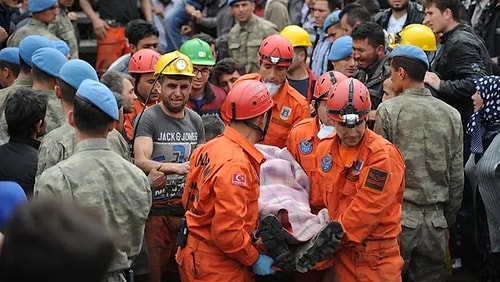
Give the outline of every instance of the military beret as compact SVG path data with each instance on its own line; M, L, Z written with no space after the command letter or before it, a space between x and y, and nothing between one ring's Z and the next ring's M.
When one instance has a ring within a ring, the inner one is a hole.
M15 47L6 47L0 50L0 61L3 61L12 64L17 65L21 64L19 62L19 48Z
M97 74L94 68L87 62L80 59L73 59L68 61L64 64L60 70L59 75L59 79L63 81L68 84L75 89L78 89L82 81L86 79L94 80L95 81L99 81Z
M55 40L54 43L55 48L60 51L63 55L68 56L70 52L70 49L68 45L65 41L61 40Z
M395 48L394 48L390 55L392 58L397 57L404 57L418 61L422 62L425 66L427 70L429 67L429 61L427 56L423 50L413 45L399 45Z
M35 51L41 48L50 47L54 48L54 42L42 36L38 35L29 35L20 41L19 47L19 51L20 57L27 64L31 67L33 66L32 60L32 56Z
M353 40L351 36L342 36L335 40L331 46L329 55L328 60L333 61L338 61L343 59L349 56L353 53Z
M27 202L27 198L25 193L21 186L18 183L10 181L0 181L0 231L2 231L7 223L8 223L14 212L17 208Z
M340 18L339 17L341 10L336 10L328 15L325 20L323 26L323 31L326 32L328 28L340 22Z
M34 52L32 58L33 66L35 66L39 69L48 74L54 77L59 77L59 72L63 65L67 62L67 58L58 50L54 48L49 47L45 47L39 49Z
M86 100L92 104L104 113L110 117L115 120L119 120L119 115L117 102L111 90L106 86L100 82L89 79L85 79L80 85L77 91L76 95Z
M227 3L230 7L231 6L235 3L239 2L246 1L254 2L254 0L228 0Z
M56 5L57 0L30 0L29 3L28 7L28 11L32 13L41 12L46 10Z

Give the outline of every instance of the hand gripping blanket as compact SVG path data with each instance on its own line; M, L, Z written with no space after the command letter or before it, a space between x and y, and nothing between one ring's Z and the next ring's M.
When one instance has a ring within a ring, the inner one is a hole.
M281 149L274 146L255 144L256 148L265 156L266 160L261 166L260 185L260 196L258 201L260 218L270 214L283 218L282 214L288 212L288 218L291 228L286 228L289 233L298 243L307 241L320 231L320 230L328 221L328 213L327 209L323 209L316 215L311 212L309 201L310 189L310 180L301 167L286 148ZM282 224L287 225L282 219Z

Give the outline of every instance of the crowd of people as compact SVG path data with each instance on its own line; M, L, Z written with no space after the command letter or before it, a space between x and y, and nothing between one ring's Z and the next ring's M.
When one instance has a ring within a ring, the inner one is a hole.
M329 0L118 0L79 0L79 6L91 22L97 42L96 63L80 59L73 0L0 0L0 261L0 282L63 281L101 282L152 281L446 281L460 278L465 268L475 274L469 281L500 281L500 202L498 165L500 158L500 69L499 0L489 0L467 3L456 0L361 0L351 1Z

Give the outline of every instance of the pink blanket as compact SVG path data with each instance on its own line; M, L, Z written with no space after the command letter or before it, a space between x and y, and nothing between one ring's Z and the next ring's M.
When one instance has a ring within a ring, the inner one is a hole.
M266 215L272 214L277 216L280 210L287 210L292 230L290 233L297 241L304 242L316 235L328 220L328 213L327 209L323 209L316 215L312 214L309 203L310 182L308 177L300 166L286 148L281 149L277 147L257 144L256 146L265 156L266 160L261 166L259 208L259 214L261 218Z

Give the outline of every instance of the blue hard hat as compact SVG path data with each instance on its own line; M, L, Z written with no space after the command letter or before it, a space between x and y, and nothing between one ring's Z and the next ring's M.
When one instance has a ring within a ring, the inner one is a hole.
M80 85L77 91L76 95L80 97L85 99L111 118L115 120L119 120L119 115L117 102L112 92L108 87L101 83L90 79L85 79Z
M32 58L33 66L54 77L59 77L59 72L63 65L67 62L67 58L58 50L54 48L49 47L45 47L39 49L34 52Z
M30 0L28 6L28 11L31 13L41 12L46 10L56 5L57 1L58 0Z
M19 53L19 48L17 47L6 47L0 50L0 61L3 61L11 64L18 65L20 64Z
M59 79L63 81L68 84L75 89L78 89L83 80L89 79L95 81L99 81L97 74L94 68L87 62L80 59L73 59L68 61L64 64L60 70L59 75Z
M33 66L32 60L32 56L35 51L41 48L50 47L54 48L54 42L42 36L38 35L29 35L20 41L19 46L19 50L20 58L27 64L31 67Z
M390 55L392 58L397 57L404 57L418 61L422 62L425 66L427 70L429 67L429 61L427 56L424 51L420 48L413 45L398 45L397 47L393 49Z
M335 40L331 46L329 55L328 60L333 61L337 61L345 58L349 56L353 53L353 40L351 36L342 36Z

